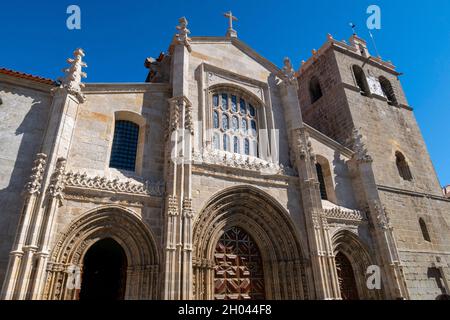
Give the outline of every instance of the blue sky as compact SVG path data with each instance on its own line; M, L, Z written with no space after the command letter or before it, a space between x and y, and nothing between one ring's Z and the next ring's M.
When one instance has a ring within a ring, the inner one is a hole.
M149 56L157 57L160 52L166 50L172 38L179 17L186 16L193 36L202 35L224 35L228 26L222 12L230 10L240 19L235 25L239 38L277 65L281 65L284 56L289 56L297 68L302 59L308 59L311 49L320 47L330 32L336 39L348 39L351 34L350 21L356 23L359 36L369 39L365 23L367 18L366 9L371 4L379 4L382 14L382 29L374 31L379 52L384 59L393 61L399 71L404 73L401 79L410 104L414 110L442 185L450 183L450 122L450 18L450 0L420 1L416 0L404 1L327 0L317 1L285 0L272 1L266 0L223 0L93 1L2 1L0 13L0 66L55 79L61 75L61 69L65 67L65 60L77 46L86 50L88 82L140 82L145 80L147 70L143 66L144 59ZM80 5L82 16L81 30L70 31L66 27L66 8L71 4Z

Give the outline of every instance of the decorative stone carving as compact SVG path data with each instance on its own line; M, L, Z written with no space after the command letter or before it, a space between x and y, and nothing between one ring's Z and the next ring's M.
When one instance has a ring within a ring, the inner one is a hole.
M154 182L146 181L143 183L129 181L121 181L117 178L112 180L105 177L95 176L97 177L88 177L86 173L81 174L70 172L65 175L64 181L67 187L71 187L93 189L103 191L107 191L121 193L128 193L137 195L154 196L162 196L164 193L164 184L161 182Z
M373 206L375 210L376 220L378 224L378 226L382 228L384 230L390 230L392 229L392 225L390 224L390 220L386 213L386 209L382 206L382 204L375 200L373 202Z
M190 40L191 40L189 37L190 31L187 27L188 23L187 19L185 17L181 17L179 20L179 25L175 28L179 31L176 35L176 39L178 44L182 44L185 45L189 52L191 52Z
M283 74L284 76L284 80L289 84L296 84L297 82L295 75L295 72L290 59L287 57L285 57L284 60L284 65L282 69Z
M78 98L81 103L85 101L85 97L80 90L85 86L81 81L82 78L86 78L87 74L81 70L83 67L87 67L86 63L81 60L85 55L83 49L76 49L73 54L75 59L70 58L66 61L70 64L70 67L66 69L62 69L66 75L58 80L62 83L60 87L66 89L68 93L72 94Z
M217 150L211 150L203 153L195 152L193 155L193 161L197 164L203 164L223 166L239 169L259 172L260 174L275 175L283 175L296 176L296 172L293 168L287 167L280 164L253 157Z
M169 216L177 216L178 214L178 201L176 196L168 196L168 211L167 211Z
M328 219L334 220L345 221L362 221L366 220L366 216L364 212L363 211L346 209L338 207L334 207L336 208L323 209Z
M368 151L363 140L363 136L359 133L358 129L354 128L348 142L350 146L355 153L354 158L359 162L371 162L373 161L372 157L368 154Z
M47 155L46 155L42 153L38 153L34 162L34 166L32 169L32 173L30 177L30 181L26 184L25 188L26 190L30 195L35 194L39 194L41 189L41 185L44 172L46 167L46 163Z
M299 153L299 156L301 160L305 160L308 155L313 162L315 162L316 156L312 147L312 144L309 138L309 136L305 128L300 128L302 129L297 129L294 134L295 134L296 140L296 147Z
M53 174L52 175L48 191L51 197L60 199L61 201L63 198L63 193L65 185L64 180L65 171L65 167L67 162L65 158L58 158L57 161L55 170Z
M194 214L192 207L192 199L188 198L185 198L183 201L183 216L187 217L188 218L193 218Z
M192 136L194 133L194 126L192 116L192 105L190 104L186 104L185 111L185 129L189 131L191 134Z

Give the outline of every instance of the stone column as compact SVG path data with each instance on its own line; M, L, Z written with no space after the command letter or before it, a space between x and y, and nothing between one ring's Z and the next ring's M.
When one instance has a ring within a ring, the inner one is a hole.
M376 249L376 259L382 271L382 281L385 293L387 299L408 299L409 295L402 267L398 253L397 245L389 219L380 199L372 167L372 158L368 153L362 140L362 137L355 128L353 132L351 139L352 146L355 153L352 159L349 163L350 170L354 172L359 181L361 195L368 204L369 212L368 216Z
M340 299L339 285L337 279L337 273L327 220L322 205L315 165L315 155L311 147L308 134L303 124L300 105L297 94L298 86L294 71L289 59L285 57L284 66L279 76L283 80L280 84L281 94L285 112L286 123L289 135L289 140L292 152L292 159L299 173L300 187L303 202L301 204L304 210L313 277L316 285L316 299Z
M30 179L26 186L24 203L14 247L10 254L9 266L8 267L2 291L1 299L7 300L16 298L14 295L17 281L19 277L19 273L24 256L24 246L31 227L31 223L37 199L42 189L42 180L45 170L47 161L47 157L44 153L39 153L36 158Z
M167 191L168 197L166 202L165 227L165 246L164 299L191 299L193 274L192 261L192 222L193 214L191 204L191 177L192 171L191 166L194 129L192 119L192 105L188 98L189 92L188 74L189 70L189 60L191 49L187 21L184 17L179 19L178 32L172 45L173 50L172 61L172 78L173 98L169 99L169 133L166 152L166 165Z

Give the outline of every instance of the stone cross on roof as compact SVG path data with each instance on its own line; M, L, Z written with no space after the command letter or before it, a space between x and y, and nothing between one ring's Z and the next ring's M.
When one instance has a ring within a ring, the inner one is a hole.
M237 33L233 28L233 21L238 21L237 17L233 16L232 12L230 11L228 12L223 15L229 19L229 26L226 35L228 37L237 37Z

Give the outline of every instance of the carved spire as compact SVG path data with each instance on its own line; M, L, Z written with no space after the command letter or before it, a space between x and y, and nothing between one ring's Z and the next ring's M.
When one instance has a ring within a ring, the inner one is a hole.
M62 158L58 158L56 165L55 171L53 172L48 190L51 197L53 197L57 198L60 200L64 199L63 198L63 193L65 185L65 171L66 163L67 163L66 159L61 157Z
M296 81L295 72L291 62L290 58L286 57L284 59L284 65L282 69L283 75L284 75L284 79L287 83L292 84L296 83Z
M355 157L357 161L364 162L371 162L373 161L372 157L368 154L368 151L363 140L363 135L359 133L358 129L354 128L352 132L351 136L349 139L349 143L352 149L355 153L354 157Z
M47 156L46 155L42 153L38 153L34 162L34 166L32 169L32 173L30 177L30 181L26 184L25 188L28 193L31 194L39 194L41 189L41 185L44 171L45 171L46 163Z
M82 94L81 89L85 85L81 82L82 78L88 77L86 73L82 71L82 67L87 67L86 63L81 60L85 55L83 50L79 48L74 51L74 59L70 58L66 60L70 65L68 69L63 69L65 76L59 79L61 82L61 87L66 89L69 93L74 95L78 98L80 102L84 102L86 97Z
M191 40L189 37L190 31L187 27L188 23L187 19L185 17L181 17L179 20L179 25L175 28L179 31L176 35L176 40L178 44L182 44L186 46L189 52L191 51L190 40Z

